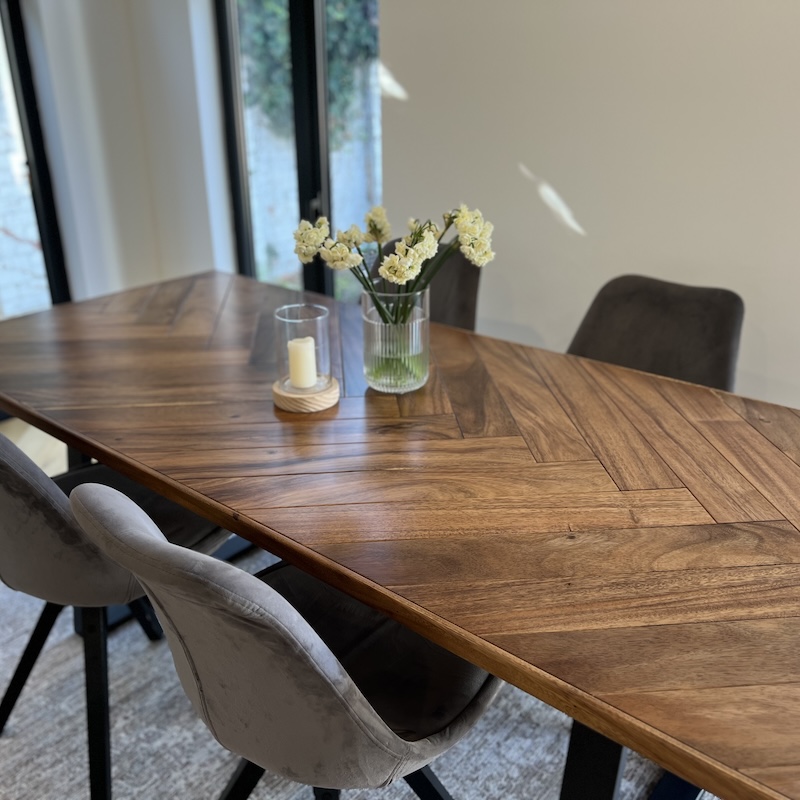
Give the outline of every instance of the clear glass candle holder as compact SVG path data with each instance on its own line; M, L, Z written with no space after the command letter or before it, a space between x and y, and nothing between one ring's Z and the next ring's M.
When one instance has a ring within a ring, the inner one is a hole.
M331 386L329 316L329 310L323 306L312 304L294 304L283 306L275 311L276 352L278 369L278 386L281 391L288 394L311 395L328 390Z

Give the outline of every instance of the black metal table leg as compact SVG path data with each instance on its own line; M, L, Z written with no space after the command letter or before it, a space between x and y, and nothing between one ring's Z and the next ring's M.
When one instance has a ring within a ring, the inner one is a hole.
M421 800L453 800L452 796L446 789L433 772L429 764L403 778Z
M696 800L704 791L685 780L666 771L654 789L650 796L650 800Z
M68 447L67 450L68 466L68 470L72 470L79 467L88 465L92 463L91 457L72 447Z
M241 758L234 773L220 796L219 800L246 800L249 796L265 772L264 768L257 765L244 758Z
M561 788L560 800L619 800L621 781L627 756L627 749L576 721L573 722L568 751Z
M108 686L106 617L104 608L82 608L82 616L84 644L87 720L89 755L90 800L111 800L111 758Z

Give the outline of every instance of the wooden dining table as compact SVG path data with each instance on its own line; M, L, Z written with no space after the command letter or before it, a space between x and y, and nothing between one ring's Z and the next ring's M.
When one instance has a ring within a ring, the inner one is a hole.
M591 729L727 800L800 797L800 412L758 400L432 324L430 377L424 389L401 396L368 390L362 374L360 307L227 274L205 273L74 303L0 323L0 407L390 615L415 630L562 711ZM343 392L337 405L318 413L288 413L273 406L270 388L277 377L272 312L285 302L320 302L331 310L332 370Z

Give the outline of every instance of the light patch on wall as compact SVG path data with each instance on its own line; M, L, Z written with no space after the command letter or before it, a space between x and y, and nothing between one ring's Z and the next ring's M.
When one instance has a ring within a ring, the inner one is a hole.
M379 84L382 96L405 101L408 100L408 93L404 88L396 79L389 69L381 62L379 62L378 71Z
M559 222L571 230L583 236L587 235L585 231L576 220L572 211L552 186L537 176L524 164L520 162L517 167L523 176L535 184L540 198Z

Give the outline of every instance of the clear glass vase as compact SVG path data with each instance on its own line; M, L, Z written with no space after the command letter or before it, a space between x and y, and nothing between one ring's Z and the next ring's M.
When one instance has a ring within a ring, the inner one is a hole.
M395 292L378 281L378 285L390 291L363 292L361 297L364 341L364 375L369 386L378 391L398 394L410 392L420 388L427 382L429 371L429 292L427 288L418 292L404 292L400 285Z

